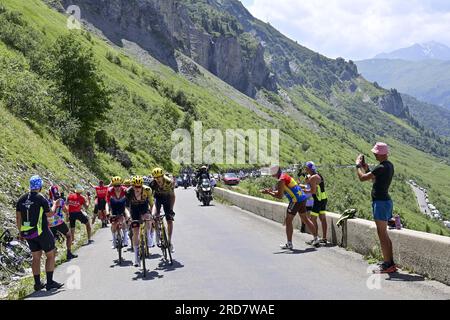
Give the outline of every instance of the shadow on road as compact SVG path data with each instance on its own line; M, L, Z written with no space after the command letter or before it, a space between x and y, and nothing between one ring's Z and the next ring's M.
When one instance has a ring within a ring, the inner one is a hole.
M148 258L149 259L156 259L162 257L162 255L158 253L152 253L154 254L150 254Z
M58 290L45 291L43 290L35 292L28 296L27 295L27 299L30 298L39 298L52 296L65 291L63 288Z
M156 271L147 272L146 277L143 276L143 271L141 270L136 272L135 273L136 277L134 277L131 279L135 281L140 280L146 281L163 278L164 276L165 275L161 275Z
M304 250L292 249L294 250L285 250L272 253L274 254L302 254L312 252L314 252L318 250L315 248L308 248Z
M109 266L111 267L109 268L124 267L128 267L133 265L133 262L129 260L124 260L123 259L122 264L119 265L119 263L117 259L115 261L114 259L114 264Z
M425 279L423 276L415 275L400 273L396 272L398 273L393 273L389 274L389 277L385 280L390 281L401 281L410 282L425 281Z
M165 261L163 260L161 260L158 265L157 270L172 271L179 269L184 267L184 265L179 262L175 260L173 260L173 264L171 265Z

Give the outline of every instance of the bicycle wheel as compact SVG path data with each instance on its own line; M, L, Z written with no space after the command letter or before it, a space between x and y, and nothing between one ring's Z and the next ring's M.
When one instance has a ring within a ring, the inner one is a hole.
M162 234L164 245L164 252L163 252L165 260L171 264L173 263L171 254L170 245L166 231L165 225L163 223L163 230ZM167 259L167 256L169 256L169 259Z
M144 236L142 231L141 233L140 250L140 257L142 261L143 272L143 276L145 279L146 275L146 271L147 272L145 263L146 257L145 246L146 248L145 234Z
M166 261L170 263L168 264L172 265L173 261L172 260L172 251L170 251L170 242L165 231L164 232L164 239L165 237L164 241L167 245L166 247L166 251L169 255L169 259L167 259L167 254L166 257Z
M160 225L160 244L164 260L168 261L167 260L167 246L165 234L165 228L163 223L161 220Z
M117 236L116 240L117 244L116 246L118 251L119 261L119 265L123 264L122 263L122 233L120 230L118 233L117 231Z

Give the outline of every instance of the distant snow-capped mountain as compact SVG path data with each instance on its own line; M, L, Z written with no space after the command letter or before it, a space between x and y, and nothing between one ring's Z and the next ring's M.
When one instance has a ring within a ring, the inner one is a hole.
M399 59L412 61L431 60L429 59L442 60L450 60L450 48L443 44L433 41L423 44L414 44L413 46L396 50L392 52L379 54L373 58L375 59Z

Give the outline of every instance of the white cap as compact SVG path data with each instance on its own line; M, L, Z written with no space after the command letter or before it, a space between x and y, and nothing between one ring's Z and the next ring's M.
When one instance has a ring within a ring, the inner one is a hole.
M280 169L280 166L278 165L272 165L269 170L270 174L270 175L274 175L278 173Z

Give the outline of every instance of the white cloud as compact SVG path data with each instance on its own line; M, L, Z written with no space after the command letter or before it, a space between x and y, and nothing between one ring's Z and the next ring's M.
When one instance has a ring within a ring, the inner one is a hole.
M254 16L265 22L269 22L281 32L305 46L333 58L340 56L355 60L369 58L379 53L391 51L417 43L427 42L433 40L450 45L450 1L446 0L303 0L254 0L247 8Z

